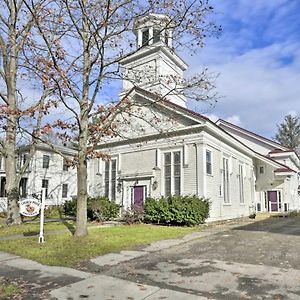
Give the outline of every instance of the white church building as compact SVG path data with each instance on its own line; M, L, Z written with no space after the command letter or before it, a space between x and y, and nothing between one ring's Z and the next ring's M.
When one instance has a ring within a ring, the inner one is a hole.
M110 155L111 159L107 161L96 159L89 163L89 192L91 196L107 196L110 200L120 204L125 209L129 209L133 204L142 205L147 197L158 198L171 195L195 195L209 199L211 203L210 220L228 219L246 216L255 208L259 211L281 212L300 209L299 182L300 159L295 152L279 144L222 120L214 123L204 116L187 109L186 100L181 90L181 84L187 65L172 49L172 29L163 29L169 20L166 16L153 14L136 21L135 28L138 50L121 61L125 76L123 83L124 92L120 96L120 108L123 102L132 103L131 109L122 111L117 118L120 133L118 137L111 138L98 145L98 150Z

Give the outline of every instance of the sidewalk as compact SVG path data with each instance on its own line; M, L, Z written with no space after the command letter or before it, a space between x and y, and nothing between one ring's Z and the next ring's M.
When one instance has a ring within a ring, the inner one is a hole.
M22 299L50 299L69 300L74 299L121 300L137 300L148 299L146 300L163 299L178 300L183 299L192 300L205 298L192 294L160 288L160 287L138 283L108 276L96 274L92 272L86 272L64 267L46 266L36 262L6 253L0 251L0 275L13 281L18 279L23 282L27 282L28 292ZM197 239L225 231L240 225L240 222L231 222L215 226L210 226L199 232L194 232L180 239L164 240L153 243L138 251L122 251L119 253L112 253L92 259L91 262L98 266L114 266L122 262L126 261L178 245Z

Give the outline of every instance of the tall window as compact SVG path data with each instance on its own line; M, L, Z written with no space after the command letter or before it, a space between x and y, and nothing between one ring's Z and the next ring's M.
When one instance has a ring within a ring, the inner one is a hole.
M230 203L229 194L229 162L228 158L223 157L223 191L224 203Z
M208 150L206 150L206 173L210 175L212 175L212 152Z
M115 200L116 198L116 182L117 166L116 159L113 159L113 160L105 162L104 182L105 188L105 197L110 198L108 199Z
M165 196L167 196L171 195L171 152L164 154L164 172L165 190Z
M48 197L48 192L49 184L49 180L47 179L43 179L42 182L42 188L45 188L46 190L45 196Z
M239 164L239 172L238 176L239 186L239 195L240 203L243 204L244 204L245 200L244 202L244 182L243 165L241 164Z
M109 198L109 179L110 167L110 163L111 162L107 161L105 163L105 180L104 178L105 184L105 197Z
M154 29L153 32L153 43L156 43L160 41L160 39L161 31L157 29Z
M43 155L43 168L49 169L47 168L49 168L50 156L48 155Z
M179 195L180 195L181 191L181 154L180 150L175 152L170 152L164 153L164 176L165 192L165 196L168 196L172 194Z
M149 44L149 29L147 29L143 31L142 34L142 45L144 46Z
M67 159L65 158L63 158L63 171L68 171L69 165L68 167Z
M62 184L62 198L67 198L68 196L68 184Z
M116 160L112 160L111 163L111 200L115 200L116 196Z

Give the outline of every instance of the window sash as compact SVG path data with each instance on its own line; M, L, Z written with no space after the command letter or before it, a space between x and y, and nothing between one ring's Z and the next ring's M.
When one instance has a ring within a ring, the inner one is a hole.
M171 194L180 195L181 193L181 163L182 165L181 153L180 151L176 151L174 152L168 152L164 153L164 193L166 197L170 196Z
M239 165L239 177L238 175L239 181L239 193L240 203L243 204L245 203L244 194L244 183L243 166L241 165Z
M49 180L47 179L42 179L42 188L45 188L46 189L45 196L48 197L48 192L49 184Z
M212 155L211 151L207 150L206 151L206 173L210 175L212 175Z
M43 155L43 168L49 169L47 168L49 168L50 156L48 155Z
M63 184L62 187L62 198L67 198L68 196L68 184Z
M227 158L223 158L223 191L224 203L230 203L229 194L229 160Z

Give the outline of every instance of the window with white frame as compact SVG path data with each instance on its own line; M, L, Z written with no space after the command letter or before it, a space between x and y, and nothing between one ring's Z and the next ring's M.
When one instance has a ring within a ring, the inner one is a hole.
M164 153L164 182L165 190L164 188L165 196L173 195L171 194L180 195L181 193L181 168L182 162L181 155L181 151L177 151L173 152L168 152Z
M46 169L44 168L48 169L49 167L50 160L50 156L48 155L43 155L43 168Z
M243 165L241 164L239 164L238 182L239 186L239 194L240 204L244 204L245 203L244 194L244 174Z
M212 175L212 152L208 150L206 150L206 174L211 175Z
M109 198L111 200L115 200L116 198L116 180L117 168L117 164L116 159L111 159L113 160L107 161L105 162L104 179L104 185L105 197Z
M223 195L224 203L230 203L229 192L229 159L225 157L223 157Z
M68 196L68 184L62 184L62 198L67 198Z
M259 172L259 174L264 174L265 172L265 167L263 165L259 165L261 166L258 166Z

